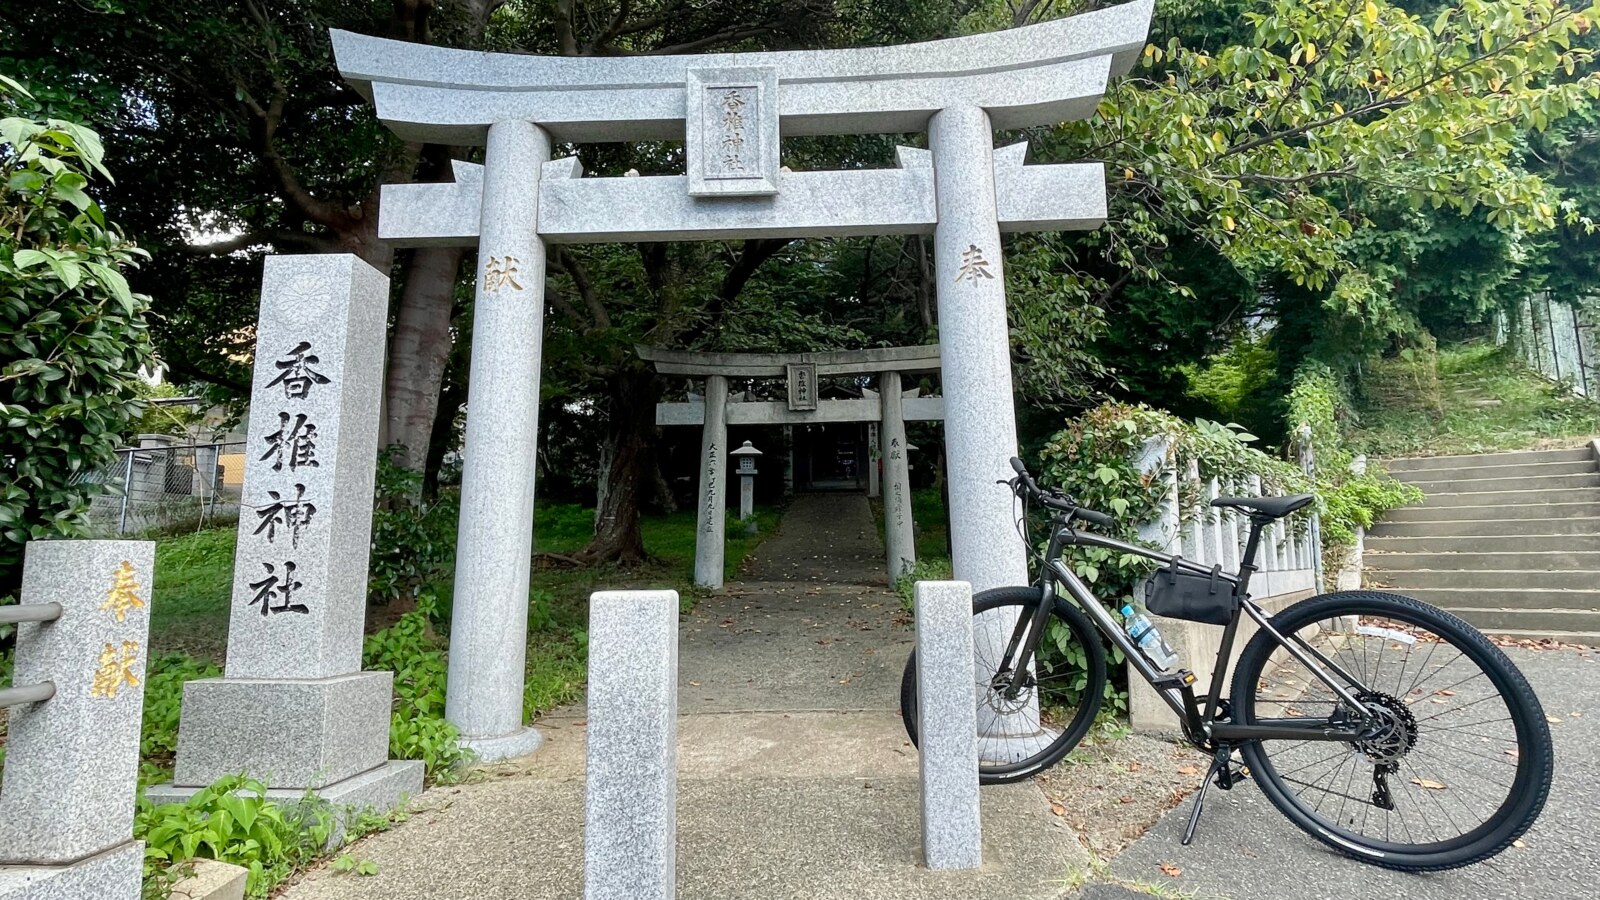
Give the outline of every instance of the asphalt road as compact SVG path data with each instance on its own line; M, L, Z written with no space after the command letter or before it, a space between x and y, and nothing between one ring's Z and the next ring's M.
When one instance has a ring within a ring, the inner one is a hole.
M1280 814L1251 782L1230 792L1210 791L1197 837L1189 848L1179 842L1189 813L1189 802L1182 803L1110 863L1113 879L1131 887L1148 886L1199 898L1302 900L1496 900L1503 898L1600 898L1600 654L1594 651L1509 649L1508 654L1529 679L1549 715L1556 749L1555 782L1543 814L1521 843L1489 861L1458 870L1426 874L1399 873L1368 866L1338 854L1306 835ZM1107 900L1133 895L1116 886L1098 885L1081 890L1078 900Z

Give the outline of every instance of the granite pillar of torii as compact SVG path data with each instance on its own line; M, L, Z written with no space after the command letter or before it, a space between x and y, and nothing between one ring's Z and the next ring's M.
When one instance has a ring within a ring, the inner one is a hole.
M378 117L404 140L486 148L482 166L456 162L454 183L392 185L384 187L378 236L395 246L454 245L479 248L447 714L482 759L502 758L537 747L538 735L522 725L521 707L546 248L549 244L917 234L934 235L955 576L979 590L1024 581L1027 561L1011 525L1011 498L995 486L1016 446L1000 235L1006 231L1094 229L1106 216L1102 164L1024 165L1024 144L994 150L993 131L1046 125L1093 116L1109 77L1129 71L1145 42L1154 0L1139 0L1069 18L1000 32L895 47L671 56L576 58L473 52L332 31L333 48L343 77L375 103ZM901 148L895 169L791 172L780 167L780 136L927 133L928 150ZM549 160L556 143L684 140L686 175L585 178L576 158Z
M912 570L915 560L905 421L943 421L946 411L942 397L921 397L919 388L902 389L902 375L936 372L940 369L940 347L932 345L788 354L689 352L639 346L635 351L661 374L703 380L706 388L700 399L657 404L657 425L702 425L702 449L699 480L695 578L697 585L714 588L723 585L726 505L726 430L729 425L789 425L861 422L875 425L880 444L876 449L883 460L886 568L891 582ZM787 399L780 401L731 401L728 379L781 378L787 380ZM864 389L860 399L817 399L818 378L857 378L873 376L880 390Z

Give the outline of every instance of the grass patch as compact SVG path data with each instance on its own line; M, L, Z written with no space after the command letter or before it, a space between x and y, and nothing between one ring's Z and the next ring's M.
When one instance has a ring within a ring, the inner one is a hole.
M1362 400L1356 406L1361 421L1349 438L1352 449L1378 456L1453 455L1575 444L1600 433L1600 405L1582 398L1527 371L1509 351L1478 342L1439 349L1436 358L1431 355L1381 361L1368 369Z
M150 626L152 650L157 654L177 652L220 662L225 648L236 536L236 528L226 527L157 540Z

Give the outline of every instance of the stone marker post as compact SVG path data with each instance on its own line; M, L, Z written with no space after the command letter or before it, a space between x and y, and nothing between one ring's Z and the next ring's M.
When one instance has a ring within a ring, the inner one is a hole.
M10 708L4 777L0 785L0 896L10 900L135 900L139 897L144 844L132 840L154 553L154 543L130 541L47 541L26 545L21 598L25 605L58 603L63 611L52 621L18 624L13 685L54 685L51 698Z
M720 588L724 581L726 506L727 413L728 397L727 378L721 375L708 375L706 380L704 421L703 425L699 501L697 512L695 583L701 587Z
M879 498L881 493L880 482L882 461L879 428L879 424L875 422L868 422L867 427L868 467L868 498Z
M679 595L672 590L597 592L590 597L585 826L585 900L671 900L675 892L676 777Z
M972 594L971 586L964 582L918 582L915 586L915 614L918 691L918 725L922 794L922 818L925 860L930 869L968 869L981 867L981 822L978 775L974 762L977 757L974 676Z
M890 584L911 571L915 564L915 551L905 430L902 403L901 374L892 370L879 375L881 412L880 436L884 473L885 493L884 497L885 545Z
M524 726L522 710L525 673L526 627L531 560L546 251L537 231L541 167L550 157L551 139L546 131L526 121L503 121L489 127L484 170L478 273L468 404L473 411L466 425L446 708L446 718L459 728L464 744L488 762L529 753L543 742L537 731Z
M386 809L421 791L422 763L387 760L393 673L360 671L388 296L388 278L351 254L268 257L265 262L224 678L185 684L174 782L146 791L157 802L181 800L224 776L244 772L267 783L274 798L295 801L309 790L338 805Z

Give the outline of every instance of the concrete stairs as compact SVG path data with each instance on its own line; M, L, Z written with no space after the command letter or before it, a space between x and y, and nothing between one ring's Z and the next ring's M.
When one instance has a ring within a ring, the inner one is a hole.
M1386 460L1382 464L1392 475L1425 491L1422 504L1390 511L1368 534L1365 585L1387 587L1451 611L1487 633L1517 638L1550 638L1600 646L1600 441L1581 448Z

